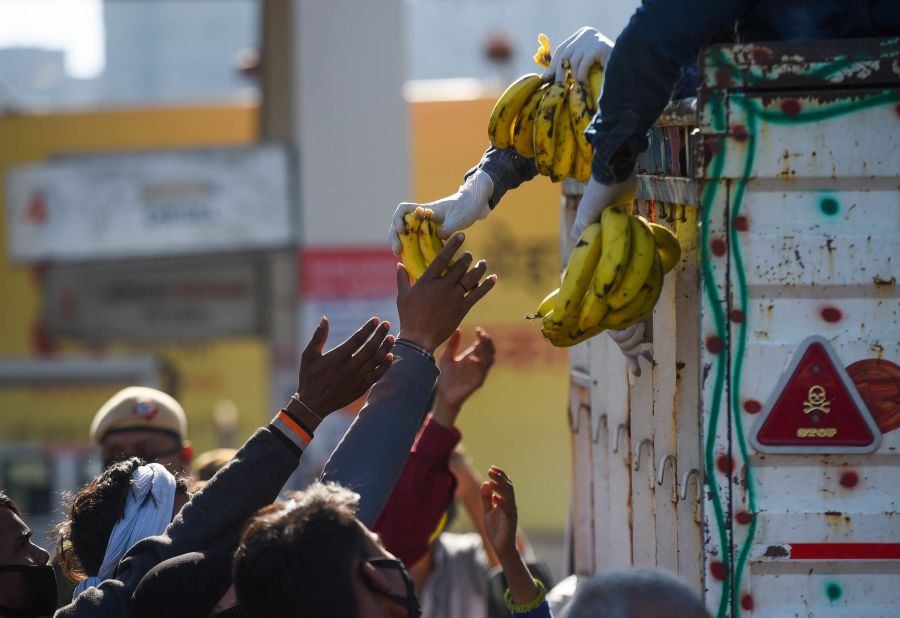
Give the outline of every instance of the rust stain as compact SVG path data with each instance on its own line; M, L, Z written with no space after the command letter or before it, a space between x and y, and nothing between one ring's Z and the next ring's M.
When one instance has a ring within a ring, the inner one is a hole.
M873 279L873 283L878 287L892 287L896 286L896 278L892 277L888 280L882 278L876 275Z
M785 558L789 556L789 552L784 546L774 545L769 545L764 554L765 557L772 558Z

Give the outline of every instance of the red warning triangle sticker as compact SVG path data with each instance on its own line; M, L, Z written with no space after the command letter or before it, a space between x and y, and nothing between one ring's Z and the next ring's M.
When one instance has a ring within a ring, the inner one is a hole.
M751 444L759 451L765 453L864 453L876 451L881 441L881 433L852 381L828 341L820 336L812 336L803 341L751 431Z

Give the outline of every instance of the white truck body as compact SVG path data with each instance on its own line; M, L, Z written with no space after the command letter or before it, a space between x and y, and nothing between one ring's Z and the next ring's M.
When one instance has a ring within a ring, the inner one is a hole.
M900 301L900 41L882 40L713 46L701 55L701 86L696 101L671 108L654 129L649 151L641 158L636 210L670 226L682 242L682 262L669 275L648 327L655 362L641 361L641 377L629 376L621 352L604 334L572 349L569 413L573 439L573 562L577 575L640 563L672 569L703 593L712 616L900 616ZM581 191L577 183L565 183L562 227L564 240Z

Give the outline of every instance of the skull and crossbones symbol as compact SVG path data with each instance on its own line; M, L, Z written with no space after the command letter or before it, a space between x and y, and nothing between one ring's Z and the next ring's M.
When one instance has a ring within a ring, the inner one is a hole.
M803 407L804 413L809 414L813 412L821 412L827 414L830 412L831 402L826 399L827 395L825 389L819 385L815 385L809 388L807 401L804 402Z

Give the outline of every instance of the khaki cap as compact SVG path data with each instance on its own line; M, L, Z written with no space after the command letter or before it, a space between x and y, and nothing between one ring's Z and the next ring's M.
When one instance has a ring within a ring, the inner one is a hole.
M91 424L90 435L92 442L99 444L110 431L143 429L169 432L184 441L187 431L186 416L181 405L169 395L156 389L144 387L128 387L118 392L102 406L95 415Z

